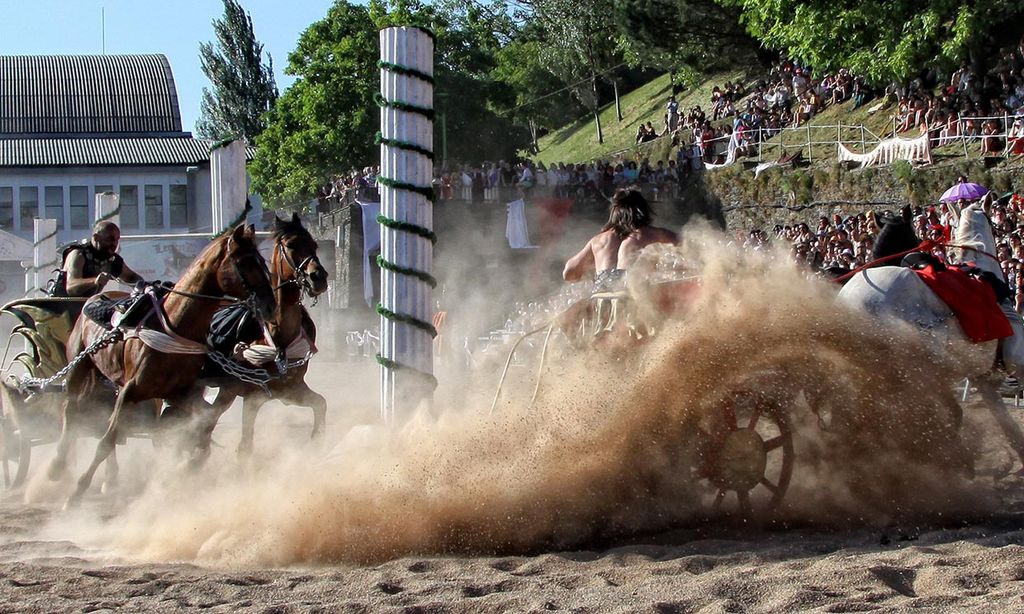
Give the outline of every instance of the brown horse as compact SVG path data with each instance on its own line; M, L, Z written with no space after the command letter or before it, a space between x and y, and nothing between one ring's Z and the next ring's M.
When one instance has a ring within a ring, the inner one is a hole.
M114 451L121 432L123 407L130 404L151 410L156 406L142 401L164 399L175 411L165 410L160 419L176 414L191 415L190 394L204 364L205 338L213 316L226 299L252 298L261 316L267 318L274 314L276 303L266 264L254 241L254 228L243 224L213 241L197 258L162 302L168 330L163 331L198 353L183 353L173 350L161 351L153 349L139 338L130 336L100 349L77 365L69 374L67 385L69 392L61 411L62 431L56 457L49 468L51 480L63 473L77 422L89 421L90 410L96 408L103 377L118 387L118 394L106 430L99 441L91 464L78 481L76 489L68 501L68 506L76 504L88 488L98 466ZM76 322L67 347L69 361L105 334L106 330L85 316ZM199 420L198 434L207 436L198 445L207 448L212 427ZM100 300L98 296L90 299L87 304ZM104 293L113 296L124 293Z
M296 213L289 221L275 218L274 247L271 259L271 279L276 292L277 310L273 318L267 322L267 332L277 352L286 352L286 360L304 359L306 349L315 347L316 328L302 304L303 296L315 297L327 290L328 273L317 257L318 244L303 225ZM308 365L304 362L288 368L282 376L274 362L262 365L280 376L267 383L270 397L258 386L235 379L222 378L218 380L219 390L212 409L216 415L222 414L239 395L243 398L242 435L238 449L239 455L252 452L255 420L261 407L271 397L290 405L310 407L314 415L312 438L322 434L326 413L326 398L312 390L304 380ZM263 343L264 339L252 338L238 341ZM295 348L297 352L288 351Z

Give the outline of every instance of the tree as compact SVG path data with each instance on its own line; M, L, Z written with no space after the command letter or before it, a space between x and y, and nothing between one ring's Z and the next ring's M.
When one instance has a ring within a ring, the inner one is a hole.
M262 117L273 105L278 93L273 73L273 60L267 53L267 62L263 64L263 45L256 40L251 18L235 0L224 0L224 16L212 21L217 43L201 43L199 51L202 70L212 84L212 91L203 88L199 119L196 125L197 132L200 136L217 140L232 137L240 137L254 143L264 127Z
M543 44L536 40L513 40L496 52L496 65L491 76L499 83L508 87L511 95L499 102L504 113L529 127L532 142L535 148L540 128L554 129L575 119L584 109L573 102L571 97L563 96L567 85L555 76L542 60Z
M758 48L758 42L745 32L739 21L740 10L736 7L725 7L713 0L614 0L614 18L621 35L620 45L629 51L633 57L632 64L667 70L671 72L684 68L706 71L742 62Z
M267 128L258 142L257 153L250 167L256 191L275 204L306 202L316 196L333 175L374 163L376 151L373 138L378 122L378 114L374 96L378 89L377 61L379 56L377 27L371 18L369 8L339 0L329 9L328 14L301 34L295 50L289 55L286 73L298 78L281 96L267 116Z
M1017 0L864 0L856 2L841 2L834 0L718 0L725 5L741 9L741 19L749 33L769 47L782 51L817 68L830 71L846 67L877 82L909 79L926 67L947 67L970 52L980 59L985 48L1007 28L1016 28L1024 14L1024 6Z
M616 57L616 32L613 17L613 0L591 0L587 2L576 0L532 0L531 5L546 40L544 62L554 74L567 83L575 95L592 113L595 119L598 143L604 143L599 111L598 78L614 65Z

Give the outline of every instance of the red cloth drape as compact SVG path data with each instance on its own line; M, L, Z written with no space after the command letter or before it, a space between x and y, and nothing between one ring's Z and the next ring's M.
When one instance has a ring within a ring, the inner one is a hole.
M914 270L930 289L949 306L956 316L967 337L974 342L981 342L1013 336L1013 331L1007 318L998 305L995 293L989 284L957 268L937 268L930 265L923 268Z

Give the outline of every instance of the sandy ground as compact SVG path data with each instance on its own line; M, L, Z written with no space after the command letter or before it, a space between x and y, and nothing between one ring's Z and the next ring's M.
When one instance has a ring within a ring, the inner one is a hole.
M24 493L12 492L0 497L0 612L198 611L287 612L686 612L856 612L863 611L1024 612L1024 478L1004 475L995 483L983 462L977 478L1002 501L1002 510L973 518L929 518L925 523L864 527L778 523L755 527L719 519L572 551L541 551L528 556L406 556L374 566L343 565L228 569L175 561L142 563L95 545L93 537L76 536L76 518L53 503L24 503ZM282 432L301 443L309 425L309 412L268 405L261 417L258 433ZM331 396L332 438L350 425L375 421L372 410L352 407L350 398ZM119 503L93 489L85 507L116 528ZM223 418L216 440L226 449L233 446L240 418L237 406ZM313 372L314 387L328 387L338 366L326 363ZM47 445L38 449L33 470L39 472L52 453ZM123 472L140 476L128 453ZM373 385L373 368L361 373L362 385ZM1024 410L1012 410L1019 420Z
M450 612L561 611L584 612L786 612L805 610L829 612L894 611L1024 612L1024 533L1019 512L951 528L830 531L805 529L745 530L715 526L640 539L634 544L591 551L541 553L530 557L408 557L371 567L218 570L186 564L134 564L103 559L69 541L45 541L31 538L32 527L50 515L46 511L7 504L2 509L3 544L0 548L0 612L178 611L187 610L266 612Z

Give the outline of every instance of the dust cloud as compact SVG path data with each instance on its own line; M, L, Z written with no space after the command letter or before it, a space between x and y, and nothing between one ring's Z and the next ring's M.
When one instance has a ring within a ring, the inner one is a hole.
M199 475L150 470L146 487L109 518L74 530L102 549L135 560L186 560L221 566L267 566L340 563L369 564L415 553L518 553L574 547L660 531L706 518L717 492L701 474L711 435L744 398L772 409L776 428L793 430L793 479L778 511L781 518L824 523L880 523L983 506L968 480L971 452L959 442L953 365L932 354L913 332L881 324L835 306L835 287L798 269L784 253L742 251L708 228L690 225L678 250L653 250L645 255L647 275L664 275L664 262L681 261L702 278L686 314L658 321L653 299L638 299L656 336L598 352L575 352L560 334L553 334L538 400L530 405L540 344L523 349L522 365L513 368L493 414L490 408L502 361L496 358L468 371L453 367L445 371L432 415L418 415L397 429L360 425L320 448L285 438L261 441L264 461L238 462L230 450L220 450ZM339 387L324 392L329 399L364 398L368 407L376 405L376 390ZM720 514L735 506L734 494L727 495ZM768 472L778 471L779 460L768 458ZM642 290L641 280L631 273L630 286Z

